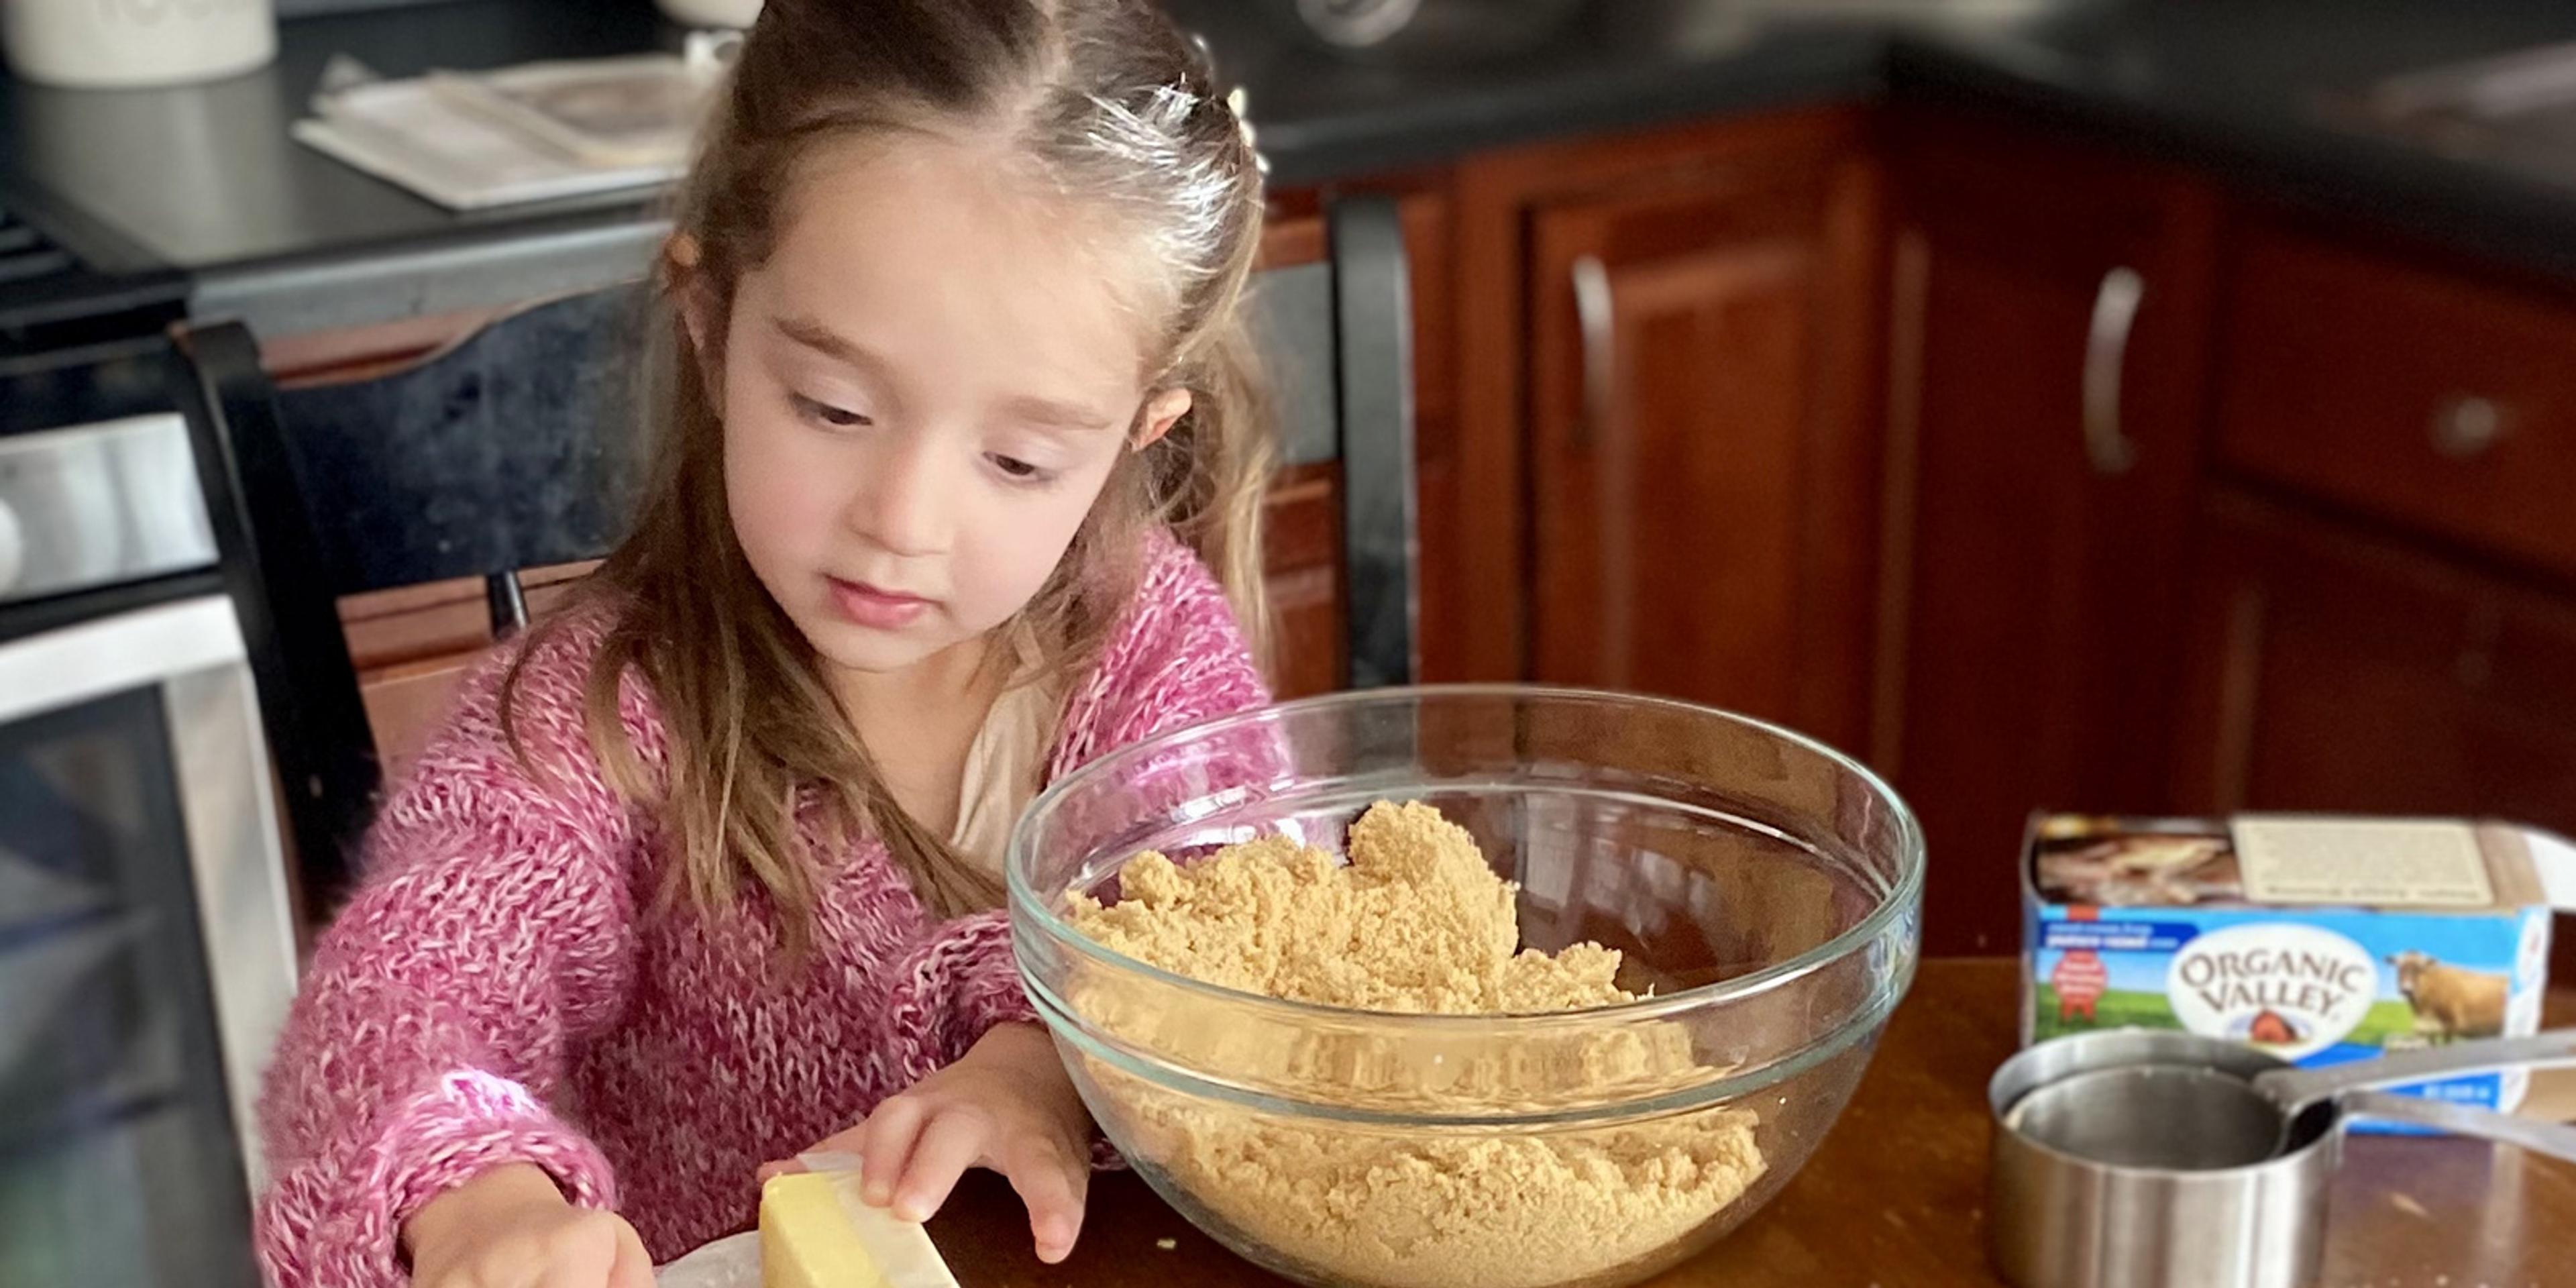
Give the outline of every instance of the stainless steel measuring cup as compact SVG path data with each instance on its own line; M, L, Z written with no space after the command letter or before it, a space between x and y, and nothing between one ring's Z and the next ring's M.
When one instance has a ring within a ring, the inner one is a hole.
M2240 1044L2171 1030L2107 1030L2038 1044L2005 1062L1988 1087L1994 1122L1992 1252L1999 1271L2024 1288L2295 1288L2312 1280L2320 1263L2327 1202L2345 1123L2359 1117L2399 1120L2503 1140L2576 1161L2576 1129L2363 1088L2517 1065L2576 1062L2576 1031L2467 1043L2305 1071Z

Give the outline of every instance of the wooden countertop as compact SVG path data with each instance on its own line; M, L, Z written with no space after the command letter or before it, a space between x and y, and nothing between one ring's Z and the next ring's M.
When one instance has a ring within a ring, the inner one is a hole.
M1988 1121L1982 1093L1991 1071L2015 1049L2015 963L1992 960L1927 961L1893 1021L1852 1104L1815 1157L1769 1207L1699 1259L1652 1282L1656 1288L1984 1288L1998 1283L1983 1254ZM2563 1283L2576 1260L2576 1167L2464 1140L2370 1137L2354 1140L2338 1183L2324 1288L2532 1288ZM1166 1283L1252 1288L1285 1282L1245 1264L1194 1230L1129 1173L1099 1177L1079 1251L1065 1266L1044 1267L1031 1256L1023 1208L999 1179L977 1172L931 1229L965 1288L1133 1288ZM2576 1021L2576 989L2561 988L2550 998L2553 1023ZM2564 1078L2535 1082L2534 1103L2570 1104Z

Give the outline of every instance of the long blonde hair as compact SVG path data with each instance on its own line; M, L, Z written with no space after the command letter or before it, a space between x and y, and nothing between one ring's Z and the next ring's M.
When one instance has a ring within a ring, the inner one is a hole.
M1141 534L1157 523L1173 531L1215 570L1246 630L1262 637L1259 516L1272 453L1269 416L1241 305L1262 234L1262 192L1256 159L1201 50L1149 0L769 0L747 37L676 207L674 245L693 245L695 262L666 264L658 295L646 406L657 447L633 532L589 582L588 595L608 601L610 624L587 681L587 731L611 783L652 813L679 856L661 893L664 905L724 906L750 887L765 895L791 953L810 946L822 866L800 840L799 813L812 808L837 839L863 830L881 838L932 910L947 915L999 902L999 888L899 806L835 700L815 651L752 574L732 528L723 484L721 415L685 329L684 305L704 305L721 337L737 282L776 246L777 220L800 163L822 143L926 125L998 132L1071 200L1101 203L1150 252L1170 314L1149 340L1151 387L1188 389L1192 407L1163 439L1122 459L1050 581L1023 613L1058 677L1089 667L1134 592ZM640 760L618 717L619 682L630 668L648 682L668 731L669 765L658 778ZM503 723L515 740L516 664L502 687Z

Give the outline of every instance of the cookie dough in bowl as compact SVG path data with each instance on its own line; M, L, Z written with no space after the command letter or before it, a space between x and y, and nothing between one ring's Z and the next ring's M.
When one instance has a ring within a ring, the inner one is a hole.
M1131 1164L1183 1214L1245 1257L1306 1283L1416 1288L1624 1284L1646 1277L1723 1237L1789 1180L1839 1113L1913 967L1921 857L1911 816L1865 769L1792 734L1710 710L1648 699L1516 687L1379 691L1291 704L1169 735L1087 766L1040 798L1015 837L1010 874L1021 971L1095 1117Z

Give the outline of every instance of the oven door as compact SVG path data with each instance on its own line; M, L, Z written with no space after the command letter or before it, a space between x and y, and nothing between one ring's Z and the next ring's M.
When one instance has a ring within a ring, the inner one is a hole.
M255 1285L249 1242L249 1197L260 1184L250 1105L293 988L296 958L267 764L240 631L229 599L211 594L109 613L0 643L0 1284Z

